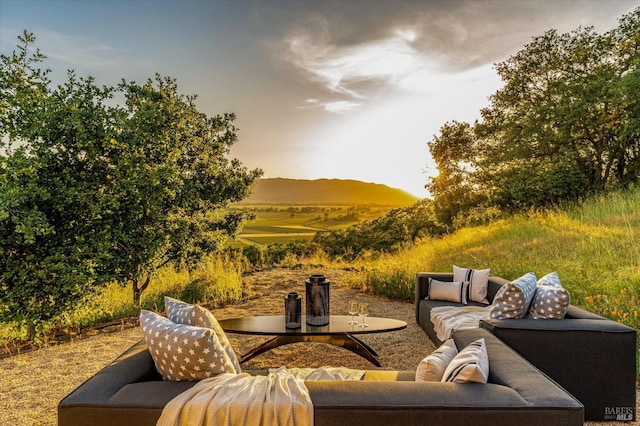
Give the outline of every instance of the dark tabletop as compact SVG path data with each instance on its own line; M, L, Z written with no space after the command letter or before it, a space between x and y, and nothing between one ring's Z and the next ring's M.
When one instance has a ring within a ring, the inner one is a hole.
M295 329L289 329L285 327L285 316L259 316L220 320L220 324L225 331L231 333L259 335L330 335L361 334L387 332L399 330L403 329L407 327L407 323L403 321L394 319L374 317L365 317L365 323L369 326L363 329L357 325L350 325L351 316L335 316L331 315L329 324L324 326L315 326L307 325L304 316L302 318L302 327ZM362 319L356 315L355 319L360 323Z

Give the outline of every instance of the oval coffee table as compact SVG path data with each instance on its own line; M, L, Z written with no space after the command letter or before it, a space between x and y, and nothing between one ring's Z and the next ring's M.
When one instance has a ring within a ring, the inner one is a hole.
M223 320L218 321L225 332L237 334L264 335L277 336L272 339L252 349L240 357L240 362L244 363L256 356L280 346L300 342L316 342L330 344L347 349L354 353L359 355L379 367L381 366L377 359L378 355L373 349L354 335L390 332L407 328L407 323L400 320L375 317L366 317L365 322L369 326L363 329L357 325L350 325L351 316L335 316L331 315L329 324L322 326L313 326L306 324L303 316L301 327L296 329L285 328L285 316L257 316Z

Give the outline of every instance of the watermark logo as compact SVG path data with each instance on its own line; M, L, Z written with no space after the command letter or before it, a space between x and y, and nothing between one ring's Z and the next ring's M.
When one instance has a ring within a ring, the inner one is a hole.
M635 407L605 407L605 411L604 420L629 421L633 420L633 416Z

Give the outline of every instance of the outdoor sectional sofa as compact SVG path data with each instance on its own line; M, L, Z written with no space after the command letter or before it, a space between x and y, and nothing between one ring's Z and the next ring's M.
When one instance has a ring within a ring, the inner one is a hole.
M490 332L563 387L585 406L585 420L636 420L636 330L574 306L570 305L565 318L560 320L542 319L489 319L480 321L479 328ZM453 281L453 273L417 273L415 292L416 321L437 346L441 343L437 336L430 318L431 309L438 306L452 305L463 306L452 302L425 299L428 289L428 278L443 281ZM487 299L491 303L500 287L509 281L492 274L489 278ZM471 301L471 305L484 306Z
M480 338L485 338L490 366L489 380L487 384L469 383L415 382L415 371L367 371L361 381L306 381L314 408L314 426L439 425L445 426L458 425L583 425L584 410L581 403L502 342L486 330L475 329L456 332L453 338L459 349ZM177 395L193 386L195 382L162 380L144 343L140 342L74 391L60 402L58 408L58 426L92 426L155 425L165 405ZM252 374L265 374L260 370Z

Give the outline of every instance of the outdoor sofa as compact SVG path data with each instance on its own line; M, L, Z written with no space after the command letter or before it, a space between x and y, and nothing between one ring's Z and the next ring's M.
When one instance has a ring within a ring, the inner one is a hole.
M636 330L570 304L564 319L488 319L480 321L479 328L489 331L573 395L585 406L585 420L636 420ZM433 273L423 272L417 274L415 292L416 321L436 345L441 345L430 318L431 309L438 306L461 305L451 302L426 299L429 278L441 281L453 281L453 273ZM491 274L488 285L487 298L490 304L500 287L508 283L506 279ZM474 302L468 302L472 305L487 306Z
M367 371L361 381L306 381L314 408L314 422L315 426L398 425L492 425L582 425L584 412L582 404L485 329L457 331L453 338L459 349L480 338L485 338L490 368L489 380L487 384L469 383L415 382L415 371ZM140 342L63 399L58 406L58 426L94 426L155 425L165 405L177 395L193 386L195 382L162 380L144 343ZM266 374L262 370L251 374Z

